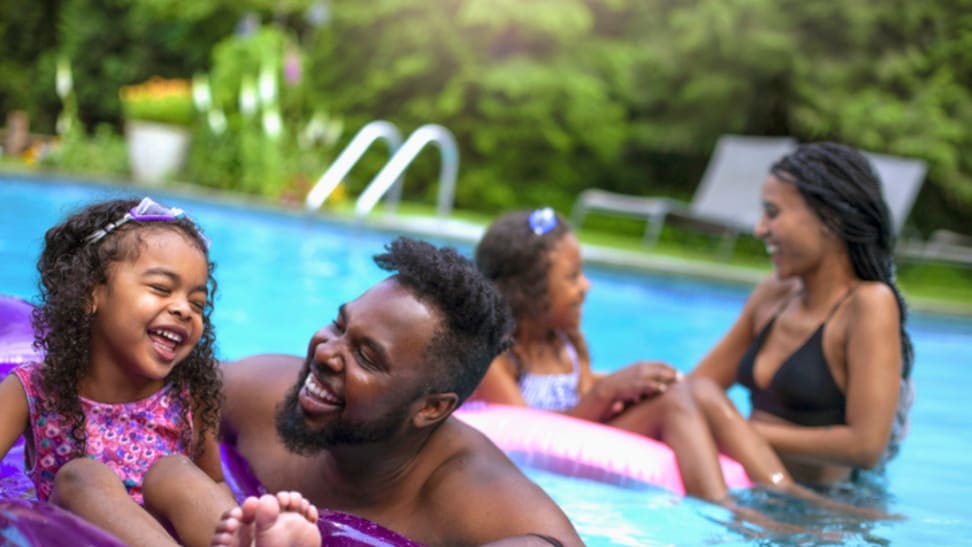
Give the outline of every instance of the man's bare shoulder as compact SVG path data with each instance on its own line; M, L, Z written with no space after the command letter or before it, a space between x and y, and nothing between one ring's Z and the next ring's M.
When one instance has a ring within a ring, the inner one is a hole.
M233 361L222 362L224 376L241 379L267 375L282 368L286 370L299 368L303 362L302 358L294 355L284 354L259 354L249 356Z
M447 530L453 536L445 543L486 543L513 536L528 534L540 534L556 538L566 545L582 544L576 531L560 507L538 486L534 483L498 448L481 432L452 417L436 433L436 442L426 445L428 449L439 453L427 455L436 459L437 464L429 476L423 491L427 496L428 514L434 514L442 522L436 523L439 529Z
M280 354L261 354L247 357L239 360L222 363L222 368L225 397L222 413L224 426L235 431L251 420L268 416L272 419L272 410L296 380L298 372L302 364L302 359L296 356Z
M440 451L437 455L439 464L434 472L438 479L460 476L477 477L481 475L487 478L510 475L517 480L529 481L509 458L481 432L455 417L450 417L435 434L435 442L431 446Z

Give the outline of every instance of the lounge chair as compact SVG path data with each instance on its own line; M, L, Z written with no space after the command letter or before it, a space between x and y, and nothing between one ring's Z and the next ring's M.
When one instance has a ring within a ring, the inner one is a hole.
M972 266L972 236L966 235L943 229L939 229L932 232L927 241L908 240L899 242L896 249L896 255L900 258L914 260L942 262L968 266Z
M923 160L865 152L865 156L871 161L882 183L884 196L890 210L895 233L900 233L911 210L918 192L923 184L927 168L927 164Z
M895 232L900 235L918 193L923 183L927 169L926 163L921 160L870 153L866 153L877 171L883 183L884 195L891 212ZM946 262L955 264L972 265L972 237L947 230L940 229L934 231L926 241L912 237L899 237L895 252L899 259Z
M588 213L593 212L637 217L647 221L644 239L645 245L652 246L656 243L667 216L676 216L704 226L720 229L725 235L719 254L726 259L731 252L739 233L752 231L761 213L760 189L773 163L791 150L797 142L790 138L723 135L719 139L701 180L690 203L663 197L648 197L620 194L597 189L589 189L582 192L575 203L571 217L574 226L579 227Z

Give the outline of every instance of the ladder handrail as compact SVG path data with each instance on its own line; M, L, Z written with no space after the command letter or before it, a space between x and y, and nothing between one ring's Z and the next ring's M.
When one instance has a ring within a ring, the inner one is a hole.
M458 147L452 133L443 126L435 124L427 124L416 129L394 153L392 157L369 184L357 200L355 208L356 216L360 219L367 215L384 195L392 188L421 150L430 143L435 143L439 149L441 157L437 210L438 217L445 217L450 214L454 197L456 176L458 169ZM397 201L400 194L400 184L398 190L389 197Z
M315 184L308 194L305 200L305 208L309 211L317 211L350 170L376 140L383 139L387 142L391 154L395 154L402 144L402 138L400 130L392 123L380 119L367 124L358 132Z

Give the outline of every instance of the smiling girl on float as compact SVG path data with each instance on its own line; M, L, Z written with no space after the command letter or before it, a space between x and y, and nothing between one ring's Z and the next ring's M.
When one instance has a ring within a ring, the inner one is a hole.
M223 478L216 435L223 386L214 355L214 331L210 320L215 284L205 235L180 209L165 207L147 198L138 200L116 200L90 205L47 232L39 263L41 304L34 312L35 345L45 354L44 361L20 365L0 385L0 456L7 453L21 434L25 437L25 469L35 485L38 498L62 506L133 545L176 544L167 525L185 545L209 545L221 516L237 505ZM277 496L277 507L315 522L315 510L298 494Z

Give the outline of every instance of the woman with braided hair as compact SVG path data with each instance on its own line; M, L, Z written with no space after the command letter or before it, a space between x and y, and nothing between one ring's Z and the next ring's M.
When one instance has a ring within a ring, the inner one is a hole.
M896 453L907 430L907 416L912 400L910 377L914 353L905 327L906 305L895 283L892 223L879 180L868 160L858 150L836 143L813 143L800 146L773 165L762 189L763 213L754 233L765 242L775 273L756 287L730 330L699 363L681 388L690 390L704 412L716 442L721 446L743 447L742 453L728 453L741 462L766 457L767 444L781 458L792 477L805 484L826 485L856 477L858 470L879 469ZM736 382L749 389L753 412L748 420L741 416L724 392ZM725 442L755 435L767 442Z

